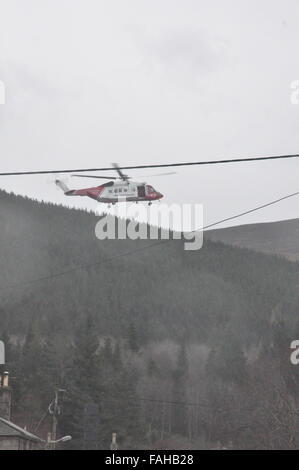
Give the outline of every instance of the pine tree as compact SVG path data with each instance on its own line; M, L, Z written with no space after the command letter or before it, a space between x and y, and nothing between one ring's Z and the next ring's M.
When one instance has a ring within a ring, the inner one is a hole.
M72 350L72 357L71 364L66 379L66 387L67 391L65 399L64 410L63 415L60 420L60 429L74 436L73 442L69 444L69 448L84 448L84 440L85 430L84 428L86 407L90 404L98 404L102 391L102 380L100 370L100 362L98 353L99 347L99 341L95 326L95 322L92 314L87 314L86 318L80 323L75 332L74 344ZM95 430L96 434L99 431Z
M16 373L16 380L14 385L17 402L17 409L20 408L26 417L27 425L29 428L35 425L48 404L48 398L49 394L47 378L44 370L43 353L43 348L39 326L39 322L37 316L33 316L30 323L22 350L18 366L15 371Z
M239 341L236 337L226 335L222 342L211 351L207 365L207 371L209 375L217 379L220 379L227 383L243 384L246 378L247 370L246 359Z
M99 347L99 339L96 331L94 317L89 313L86 318L80 324L75 333L73 356L73 365L72 370L73 378L78 386L83 389L92 394L96 392L96 386L98 382L99 368L99 359L97 354Z
M113 353L112 361L115 372L118 373L122 366L121 348L120 347L119 342L116 342Z
M173 372L173 386L172 399L174 403L172 406L172 416L173 432L179 434L186 435L187 433L188 419L187 414L188 410L185 404L187 400L186 397L186 381L188 374L188 361L186 347L185 342L179 346L176 366Z
M133 353L137 353L139 349L138 339L137 330L135 324L132 322L131 321L129 326L128 333L128 342L129 348Z

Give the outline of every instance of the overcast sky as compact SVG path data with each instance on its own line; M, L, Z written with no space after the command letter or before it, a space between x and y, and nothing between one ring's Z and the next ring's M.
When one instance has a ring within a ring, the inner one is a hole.
M6 85L6 104L0 106L0 141L1 171L34 170L102 166L117 162L122 165L149 164L292 153L299 153L299 107L290 103L291 81L299 79L298 41L299 0L76 0L0 0L0 78ZM173 176L147 179L165 195L165 202L199 202L204 204L206 222L211 222L299 190L299 159L273 162L182 168ZM96 202L83 199L66 199L45 176L1 178L0 187L18 193L46 200L96 209ZM239 220L237 224L296 218L299 214L299 197ZM88 186L91 181L72 179L72 187Z

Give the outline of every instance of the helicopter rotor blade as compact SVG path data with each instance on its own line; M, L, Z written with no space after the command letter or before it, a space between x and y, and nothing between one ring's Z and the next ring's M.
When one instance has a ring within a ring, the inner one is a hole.
M111 179L115 180L119 179L118 177L110 176L104 176L88 175L83 175L75 174L70 176L75 177L89 178L102 179Z
M129 176L124 174L119 168L119 165L116 163L114 163L112 164L115 169L119 175L119 177L124 181L126 181L131 178Z
M177 172L168 172L166 173L151 174L149 175L150 174L144 175L139 175L136 177L149 177L164 176L177 174Z
M74 174L70 176L75 177L86 178L99 179L106 179L113 180L122 179L123 181L127 181L132 178L127 175L126 175L121 171L116 163L114 163L113 166L119 175L119 177L111 176L105 176L78 174ZM165 176L170 175L177 174L177 172L168 172L164 173L159 173L148 175L150 174L144 175L136 175L136 177L148 177Z

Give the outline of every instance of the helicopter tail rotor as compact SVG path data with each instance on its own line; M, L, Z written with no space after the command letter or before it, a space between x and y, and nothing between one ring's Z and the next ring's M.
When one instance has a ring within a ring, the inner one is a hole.
M57 179L55 181L56 186L62 190L65 194L69 192L70 190L63 180Z

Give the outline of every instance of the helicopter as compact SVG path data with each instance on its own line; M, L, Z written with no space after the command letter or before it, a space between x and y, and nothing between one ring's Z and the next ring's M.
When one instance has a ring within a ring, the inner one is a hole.
M124 201L135 202L146 201L150 206L153 201L158 201L164 197L162 193L156 190L150 185L144 182L131 181L131 177L123 173L120 169L118 165L114 162L113 167L118 174L117 176L82 175L78 174L70 175L74 177L100 179L109 179L110 181L98 186L81 189L69 189L65 182L59 179L55 180L56 185L63 191L66 196L86 196L99 202L111 205ZM175 174L175 172L171 172L169 173L163 173L152 175L150 176L158 176Z

